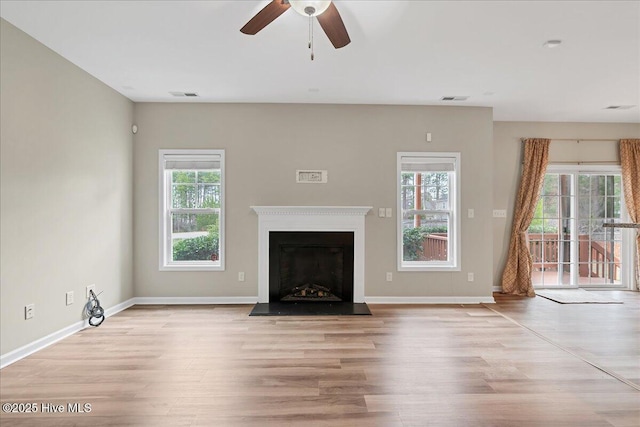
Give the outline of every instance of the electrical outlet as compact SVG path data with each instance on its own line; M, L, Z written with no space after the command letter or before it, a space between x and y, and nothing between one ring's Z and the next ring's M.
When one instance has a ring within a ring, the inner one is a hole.
M474 280L474 273L470 272L469 274L468 272L468 276L467 278L468 282L473 282Z
M90 298L90 291L93 291L95 294L95 284L91 284L91 285L86 286L86 297L87 299Z
M25 306L25 319L30 319L34 317L35 313L35 306L34 304L30 304Z
M493 210L493 217L496 218L506 218L506 210Z
M429 132L427 132L425 138L426 142L432 142L432 134Z
M474 218L475 216L475 214L474 209L468 209L468 218Z
M391 282L393 280L392 277L392 272L387 272L386 275L386 281Z
M386 207L385 212L387 218L391 218L392 216L392 208L387 208Z
M245 281L245 273L243 272L239 272L238 275L238 281L243 282Z
M70 291L66 293L66 305L72 305L74 302L74 292L72 291Z
M385 208L379 208L378 215L380 218L384 218L385 216Z

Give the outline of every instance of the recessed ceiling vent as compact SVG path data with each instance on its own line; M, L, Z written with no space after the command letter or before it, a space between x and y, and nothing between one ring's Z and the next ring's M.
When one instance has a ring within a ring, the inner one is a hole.
M198 97L199 95L197 93L193 92L169 92L172 96L177 97Z
M464 101L468 99L470 97L466 96L444 96L440 99L443 101Z
M614 110L619 109L623 110L630 109L634 107L634 105L612 105L605 108L606 109L610 109Z

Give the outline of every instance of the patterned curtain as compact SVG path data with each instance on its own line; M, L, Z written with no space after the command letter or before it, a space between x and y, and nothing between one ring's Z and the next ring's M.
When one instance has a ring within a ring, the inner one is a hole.
M640 139L626 139L620 141L620 155L625 203L632 223L640 223ZM636 229L636 286L640 287L640 229Z
M550 139L525 139L524 144L524 157L523 170L514 211L514 215L508 256L502 277L502 285L503 293L519 295L535 296L531 278L532 266L532 257L529 250L526 233L534 215L547 168Z

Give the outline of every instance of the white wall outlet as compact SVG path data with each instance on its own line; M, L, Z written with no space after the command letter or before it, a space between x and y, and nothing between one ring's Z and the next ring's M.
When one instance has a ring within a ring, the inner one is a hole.
M239 272L238 275L238 281L243 282L245 281L245 272Z
M392 216L392 208L387 208L386 207L385 212L387 218L391 218Z
M70 292L66 292L66 305L72 305L74 302L74 292L72 291L68 291Z
M393 279L392 272L387 272L386 275L386 281L391 282Z
M384 218L385 216L385 208L379 208L378 212L378 216L381 218Z
M474 273L470 272L471 273L468 273L467 277L467 281L469 282L473 282L474 280Z
M87 286L86 287L86 297L87 299L90 298L90 291L96 292L95 289L96 284L92 284Z
M475 214L474 209L468 209L468 218L474 218Z
M35 306L34 304L30 304L25 306L25 319L30 319L34 317L35 313Z
M506 218L506 210L493 210L493 217L496 218Z
M431 133L427 132L425 138L426 142L432 142L432 137Z

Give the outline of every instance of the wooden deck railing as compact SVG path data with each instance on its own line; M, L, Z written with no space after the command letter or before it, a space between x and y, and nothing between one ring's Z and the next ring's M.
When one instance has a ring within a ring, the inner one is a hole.
M448 257L448 238L446 233L434 233L426 236L423 242L423 256L422 260L427 261L447 261Z
M606 249L606 242L598 241L589 241L589 235L579 235L579 277L589 277L606 278L616 280L620 280L620 261L615 250L612 253ZM531 233L528 235L529 241L529 249L533 259L533 268L540 271L543 269L557 271L557 267L560 243L558 239L559 235L555 233ZM563 250L565 250L564 259L570 261L569 247L568 243Z

